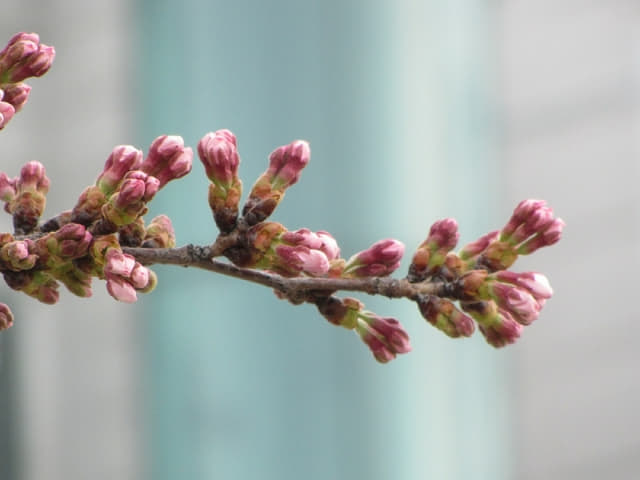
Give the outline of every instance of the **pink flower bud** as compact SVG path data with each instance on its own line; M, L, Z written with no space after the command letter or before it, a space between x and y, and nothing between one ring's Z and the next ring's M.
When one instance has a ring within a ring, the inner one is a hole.
M102 172L96 181L96 184L105 195L109 195L113 193L126 174L130 171L138 169L142 163L143 155L141 151L130 145L120 145L115 147L107 159Z
M147 228L145 236L143 240L142 247L147 248L170 248L175 247L176 243L175 233L170 218L165 215L159 215L153 219Z
M39 38L37 34L19 33L13 37L5 48L0 53L0 83L16 83L33 76L38 77L42 75L48 71L55 57L55 48L39 43Z
M5 303L0 303L0 331L5 330L9 328L13 325L14 319L13 315L9 307Z
M513 344L520 336L523 329L523 326L516 322L508 312L502 309L499 309L498 316L499 320L491 324L487 325L480 324L479 329L489 344L497 348L503 347L509 344Z
M324 252L329 261L334 260L339 258L340 253L340 249L335 239L329 232L323 231L318 231L316 234L322 242L319 249Z
M563 229L566 224L562 219L556 218L541 232L537 235L528 240L519 246L517 251L521 254L530 254L540 248L552 245L556 243L560 240Z
M497 282L490 283L490 291L493 298L501 308L509 312L516 321L523 325L528 325L537 319L541 307L533 296L525 290L508 284Z
M463 337L470 337L473 333L475 329L473 320L456 308L454 304L448 300L433 296L430 296L425 299L418 301L418 306L423 317L431 324L450 337L454 338Z
M543 200L527 199L520 202L515 208L509 221L501 231L501 240L504 240L512 235L515 230L531 216L535 211L546 206L546 202Z
M137 299L137 295L136 291L150 291L155 285L156 279L152 272L135 260L135 258L122 252L116 248L109 248L105 256L104 273L107 284L108 293L117 300L128 303L134 303Z
M500 282L514 285L524 289L528 292L540 303L540 300L545 300L551 298L553 291L547 278L547 277L542 274L534 272L529 272L517 273L505 270L496 272L493 277Z
M5 47L0 53L0 83L14 83L16 80L11 81L9 78L11 74L11 70L16 68L22 62L26 61L34 54L38 51L39 45L39 36L34 33L30 34L22 32L13 36Z
M133 256L125 254L119 250L112 248L107 251L105 258L105 262L104 271L105 275L110 274L128 278L131 274L136 263L135 259Z
M14 108L15 112L19 112L26 103L27 101L32 87L26 84L22 83L18 83L16 84L12 84L6 87L4 91L4 98L0 98L0 99L7 103L11 104Z
M385 239L377 242L367 249L356 254L349 259L346 264L343 273L343 277L357 277L380 276L385 276L390 274L397 269L399 265L404 252L404 244L394 239Z
M468 260L484 252L489 245L497 240L500 234L500 231L495 231L491 232L466 245L461 249L459 253L459 257L463 260Z
M15 107L8 102L0 101L0 130L3 129L6 124L11 120L15 113Z
M127 303L133 303L137 301L137 296L135 288L131 284L121 277L114 276L112 277L107 277L107 284L106 284L108 293L116 300Z
M318 250L311 249L302 245L297 246L281 245L277 245L274 250L277 260L271 267L283 274L292 274L305 273L312 276L323 276L329 271L329 262L325 254Z
M57 242L57 248L55 254L66 260L83 257L87 254L90 244L93 238L91 234L83 225L75 223L68 223L53 234Z
M12 201L15 197L17 193L17 178L9 178L4 172L0 172L0 200L8 203Z
M237 149L236 137L227 129L208 133L199 141L197 149L199 157L204 165L207 177L213 182L222 186L230 187L235 179L237 179L237 171L240 160Z
M15 271L28 270L33 269L39 256L33 253L33 244L31 240L25 240L23 241L14 241L4 244L0 249L0 260L5 264L5 268Z
M164 135L155 139L152 143L146 158L141 166L141 170L152 176L156 177L160 182L160 188L170 181L184 176L190 172L192 167L193 151L189 146L185 148L183 139L179 136L170 136Z
M395 319L387 317L381 317L371 312L364 311L358 315L357 322L355 329L358 334L364 343L369 347L377 361L385 363L395 358L397 354L408 353L411 349L408 335L400 323Z
M281 240L285 243L291 245L303 245L313 249L322 251L328 260L333 260L339 256L340 250L335 239L326 231L320 231L315 233L306 228L303 228L298 230L286 232L281 235Z
M271 153L269 159L270 164L267 173L271 178L271 182L274 190L282 190L296 183L299 179L302 169L306 166L310 159L310 148L308 142L301 140L297 140L289 144L278 148Z
M449 218L435 222L431 227L428 237L420 244L413 257L409 269L409 278L412 282L424 280L428 276L437 272L444 263L448 252L457 244L459 238L458 225L455 219Z
M22 167L17 183L17 188L18 192L33 191L37 191L45 196L48 193L50 182L46 175L45 168L40 162L34 161L30 161Z

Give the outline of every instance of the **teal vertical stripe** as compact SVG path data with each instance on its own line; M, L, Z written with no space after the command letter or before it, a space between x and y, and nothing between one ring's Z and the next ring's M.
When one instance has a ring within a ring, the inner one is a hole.
M149 479L191 478L286 479L491 478L484 474L494 469L480 458L493 460L502 437L488 408L502 379L489 351L479 342L454 343L426 325L412 305L364 296L366 306L382 315L399 317L412 334L415 352L388 365L378 365L356 335L329 325L309 306L291 307L263 288L201 272L158 267L159 289L146 299L146 397ZM434 165L449 172L438 157L411 167L396 155L401 113L393 90L399 72L392 69L395 26L389 23L391 3L363 1L175 2L141 1L141 145L164 133L180 133L193 148L204 132L227 127L237 134L246 191L265 167L267 154L275 147L300 137L311 141L312 159L300 182L291 189L273 219L293 228L327 229L337 237L346 257L383 237L394 236L408 241L408 255L439 211L422 208L419 226L414 216L405 215L407 198L417 193L403 190L403 178L427 174ZM216 233L206 202L207 181L199 163L190 176L166 187L154 201L154 213L166 212L173 218L179 243L211 243ZM456 172L488 159L466 154L477 152L482 132L463 127L463 145L451 152ZM457 143L455 127L466 118L462 104L454 103L455 88L440 103L447 111L450 133L441 151ZM475 191L457 196L452 211L472 223L491 201L474 197L473 212L462 207ZM460 443L472 460L468 468L459 458ZM485 73L469 69L471 85ZM446 182L433 182L435 191L446 193ZM481 182L490 180L487 171L476 169ZM463 50L458 63L465 64Z

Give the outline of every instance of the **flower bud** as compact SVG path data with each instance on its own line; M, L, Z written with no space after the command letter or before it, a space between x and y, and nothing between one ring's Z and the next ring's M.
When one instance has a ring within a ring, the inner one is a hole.
M135 170L139 169L143 158L143 153L134 147L129 145L119 145L114 148L105 163L103 170L96 181L96 185L102 192L105 196L109 196L117 189L118 185L129 171Z
M431 324L450 337L454 338L461 337L470 337L473 333L475 329L473 320L456 308L454 304L448 300L433 296L418 300L418 306L423 317Z
M428 237L420 244L413 257L412 262L409 268L409 279L414 282L426 279L430 275L435 273L440 266L444 263L447 253L457 244L459 237L458 226L455 219L449 218L434 223L431 227Z
M227 188L231 186L237 177L237 172L240 159L237 150L237 145L236 138L231 131L225 129L214 132L210 132L201 139L198 144L198 154L205 168L206 174L210 181L216 184Z
M0 98L4 102L11 104L14 108L15 112L19 112L26 103L27 101L32 87L26 84L22 83L18 83L16 84L12 84L6 87L4 91L4 98Z
M398 268L404 252L404 245L396 239L385 239L377 242L367 249L356 254L347 261L342 276L346 278L379 276L385 276L389 275Z
M147 290L153 280L155 286L155 278L151 275L149 270L138 262L131 255L125 254L115 248L110 248L106 253L103 273L107 283L107 289L110 295L117 300L128 303L134 303L137 299L136 291Z
M19 33L13 37L5 48L0 53L0 83L17 83L29 77L37 77L41 76L48 71L52 64L55 57L55 48L39 43L39 38L37 34Z
M371 312L365 311L358 314L355 330L365 344L369 347L377 361L385 363L395 358L397 354L408 353L411 349L408 335L400 323L395 319L387 317L381 317Z
M0 249L0 259L3 269L9 269L14 271L29 270L34 267L39 256L33 253L33 249L31 240L24 240L22 241L12 241L4 244Z
M254 185L243 208L243 215L248 225L254 225L268 218L275 209L284 195L286 189L297 182L303 169L310 160L310 150L309 145L306 141L298 140L288 145L282 146L272 152L269 159L270 163L267 171L260 176Z
M13 315L9 307L5 303L0 303L0 331L5 330L9 328L13 325L14 319Z
M68 223L52 234L56 242L56 249L51 253L56 255L65 260L70 260L86 256L93 237L89 231L83 225L74 223Z
M169 217L165 215L161 215L154 217L146 230L146 233L142 245L145 248L171 248L175 247L176 243L175 233L171 221Z
M159 180L139 170L131 171L126 174L117 191L113 194L102 208L102 214L106 220L118 226L127 225L133 222L147 211L146 204L151 200L158 190L160 185Z
M14 106L7 102L0 101L0 130L4 128L6 124L10 121L16 112Z
M45 173L45 169L39 162L34 161L26 163L22 168L16 183L16 197L7 205L6 210L13 215L13 220L14 228L18 233L25 234L30 233L37 225L38 221L44 210L46 203L46 194L48 191L50 182Z
M190 147L184 147L184 142L181 136L167 135L163 135L155 139L152 143L146 158L142 164L140 169L149 175L155 177L159 180L159 188L162 188L169 181L183 177L191 171L192 166L193 152Z
M364 304L356 299L350 297L342 299L332 296L320 298L316 303L319 312L331 323L349 329L355 329L359 312L364 308Z
M488 301L461 302L461 308L468 313L478 322L480 331L485 337L488 343L497 348L514 343L520 336L524 327L514 320L510 313L503 309L498 307L494 301L490 300Z
M9 178L4 172L0 172L0 200L1 200L7 203L11 202L17 194L17 178Z

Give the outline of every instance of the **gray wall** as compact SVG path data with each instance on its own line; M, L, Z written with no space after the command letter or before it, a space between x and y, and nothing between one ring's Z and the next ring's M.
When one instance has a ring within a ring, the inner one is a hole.
M556 292L537 324L527 330L525 339L516 349L517 395L513 428L517 449L517 478L529 480L554 478L607 479L633 479L640 473L640 417L637 410L640 400L638 339L640 332L637 298L640 236L638 226L640 207L638 140L640 113L638 98L640 91L640 3L632 0L569 1L545 0L517 0L500 3L499 38L501 69L498 86L503 93L504 120L502 160L507 173L506 204L527 197L546 198L568 225L560 245L539 254L522 265L548 273Z
M92 300L79 299L65 291L56 307L43 305L1 287L0 298L11 305L16 318L15 326L0 336L0 348L4 359L2 370L6 380L0 387L13 427L13 439L1 434L11 448L1 462L0 477L10 479L128 479L139 478L139 458L136 395L138 385L135 310L118 304L105 294L104 282L95 282ZM83 186L92 183L114 145L133 142L131 101L134 93L130 85L132 37L127 19L131 14L125 1L87 2L74 0L62 2L3 2L0 18L0 37L3 43L17 31L37 31L43 42L57 47L57 58L46 78L29 80L33 88L28 104L0 134L1 169L15 176L23 163L35 159L45 164L51 183L46 216L72 207ZM1 231L10 231L10 216L1 215Z

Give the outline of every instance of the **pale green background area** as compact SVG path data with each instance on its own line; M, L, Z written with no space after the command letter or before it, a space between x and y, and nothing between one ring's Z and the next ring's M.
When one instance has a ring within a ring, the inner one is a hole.
M237 134L246 191L265 167L270 150L299 137L311 141L312 161L272 218L292 228L326 229L337 237L345 258L381 238L392 236L406 242L408 258L436 219L451 215L460 221L464 242L500 225L494 211L500 178L494 160L491 78L492 66L488 4L479 1L301 2L280 0L272 2L142 2L140 13L145 23L140 33L142 129L137 143L145 145L162 133L180 133L193 148L203 133L227 127ZM311 306L293 307L277 299L267 289L197 271L157 267L160 283L148 309L146 373L149 478L322 479L508 479L510 464L508 353L488 347L481 338L452 341L424 322L411 302L360 297L373 312L400 319L411 335L414 352L387 365L378 364L355 334L327 324ZM191 176L168 186L154 201L153 211L171 215L180 243L211 243L216 233L206 202L207 181L197 160Z

